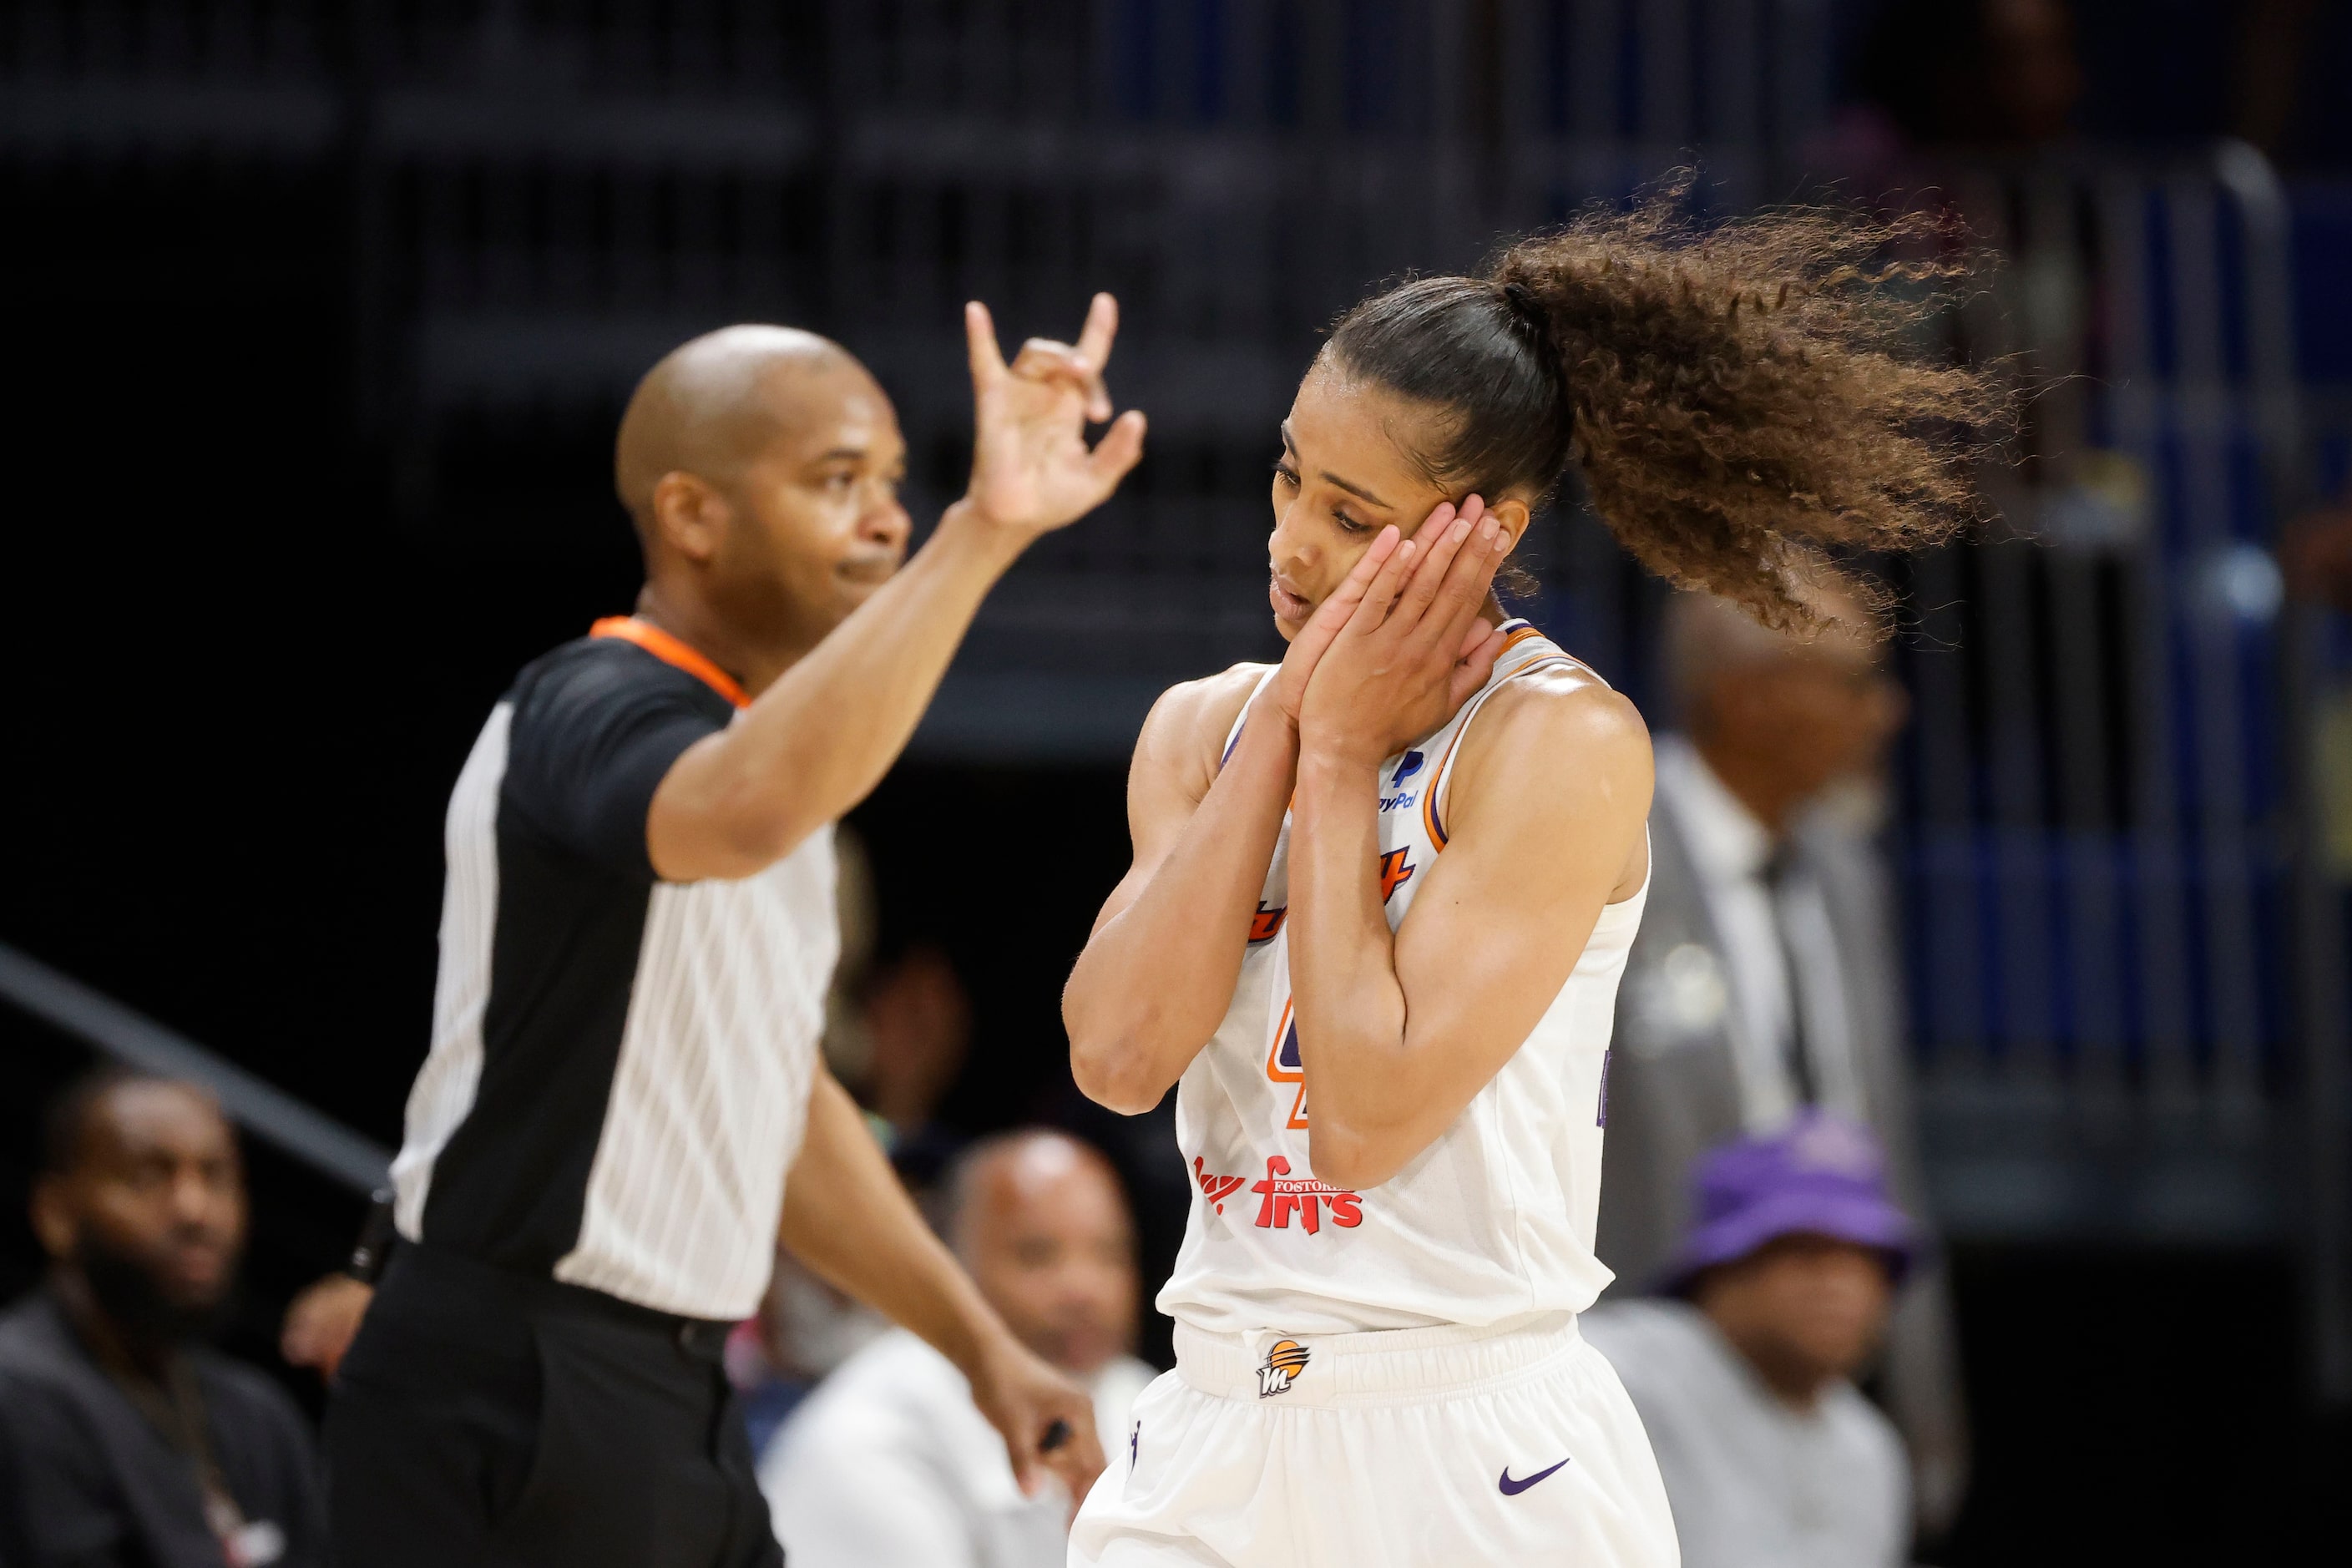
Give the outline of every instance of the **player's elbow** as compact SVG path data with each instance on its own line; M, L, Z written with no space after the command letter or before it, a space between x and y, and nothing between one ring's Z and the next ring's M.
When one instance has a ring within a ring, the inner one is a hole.
M1087 1038L1072 1033L1071 1063L1073 1077L1081 1092L1096 1103L1122 1115L1139 1115L1155 1109L1170 1087L1150 1068L1143 1054L1129 1047L1125 1041Z
M1308 1135L1309 1163L1316 1179L1336 1187L1358 1191L1381 1185L1396 1175L1419 1150L1392 1131L1375 1131L1353 1126L1317 1106L1311 1114Z
M1124 1032L1085 1030L1065 1011L1062 1023L1070 1026L1070 1077L1077 1080L1077 1093L1125 1117L1139 1117L1166 1098L1169 1087L1150 1061L1150 1052Z

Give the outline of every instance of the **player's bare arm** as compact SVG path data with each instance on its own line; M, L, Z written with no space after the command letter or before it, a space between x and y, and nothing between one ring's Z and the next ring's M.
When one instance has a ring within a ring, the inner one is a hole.
M1101 376L1115 338L1118 313L1109 295L1097 295L1075 347L1032 339L1008 367L984 306L967 306L966 329L976 408L975 458L968 489L907 566L758 695L740 722L684 752L655 794L646 828L656 870L670 881L748 876L772 863L867 795L907 743L984 595L1029 542L1097 508L1140 458L1145 423L1139 411L1123 414L1091 449L1085 427L1112 414Z
M1107 901L1065 992L1064 1011L1076 1080L1083 1092L1109 1109L1134 1115L1156 1106L1215 1031L1229 1004L1296 774L1298 709L1313 668L1399 541L1388 530L1292 644L1276 677L1252 702L1265 667L1243 664L1214 678L1173 688L1156 703L1139 740L1128 791L1134 863ZM1225 740L1244 702L1252 709L1230 756L1223 755Z
M1291 963L1301 1058L1315 1100L1309 1153L1318 1177L1343 1187L1377 1186L1435 1141L1508 1059L1559 992L1606 904L1637 890L1647 868L1643 831L1651 796L1647 733L1629 703L1580 669L1528 677L1498 694L1464 739L1446 811L1454 832L1394 937L1386 923L1378 866L1377 772L1385 756L1447 719L1486 679L1500 640L1476 616L1509 536L1480 515L1475 497L1457 518L1433 517L1415 538L1428 546L1408 568L1391 562L1318 668L1305 706L1291 854Z
M977 1405L1005 1439L1016 1477L1029 1491L1043 1470L1059 1475L1073 1498L1082 1498L1104 1465L1088 1394L1039 1360L1014 1337L917 1211L850 1097L829 1073L820 1068L812 1090L803 1145L787 1180L779 1235L784 1245L820 1277L915 1332L946 1355L967 1376ZM1066 1424L1070 1437L1048 1451L1040 1447L1046 1433L1057 1421Z

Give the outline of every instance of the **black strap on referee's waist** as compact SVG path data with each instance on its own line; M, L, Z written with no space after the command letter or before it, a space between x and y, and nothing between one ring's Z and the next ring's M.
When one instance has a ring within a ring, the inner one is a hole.
M600 1290L489 1263L430 1244L402 1242L392 1265L404 1277L423 1285L503 1307L520 1315L590 1321L639 1331L702 1359L717 1361L734 1325L730 1321L679 1315L626 1301Z
M395 1218L395 1192L387 1186L372 1192L370 1205L343 1272L362 1283L373 1285L380 1279L397 1236Z

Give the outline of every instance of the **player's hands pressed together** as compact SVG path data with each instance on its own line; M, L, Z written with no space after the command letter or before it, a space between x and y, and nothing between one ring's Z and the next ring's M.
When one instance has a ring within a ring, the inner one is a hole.
M1382 879L1378 773L1381 760L1444 725L1489 680L1506 638L1478 616L1509 540L1473 497L1455 516L1441 505L1411 544L1390 558L1314 669L1301 711L1290 867L1289 958L1299 1047L1311 1097L1310 1158L1317 1177L1347 1187L1382 1184L1440 1134L1505 1064L1558 993L1607 901L1640 886L1650 779L1646 734L1629 704L1579 668L1544 668L1501 689L1457 748L1446 814L1454 830L1444 853L1411 868L1418 896L1392 933ZM1434 769L1422 788L1441 787Z
M1512 541L1474 494L1457 512L1451 504L1440 504L1415 536L1388 554L1312 666L1299 713L1302 751L1373 765L1445 722L1486 680L1504 641L1498 627L1479 620L1494 575ZM1309 639L1303 632L1291 651Z
M1402 552L1409 562L1413 552L1394 526L1381 529L1339 587L1322 604L1289 644L1277 675L1260 701L1259 710L1280 713L1295 730L1298 722L1308 683L1318 662L1347 626L1383 568Z
M1118 309L1112 295L1097 293L1076 346L1034 337L1024 343L1009 367L1002 356L989 309L976 300L966 305L965 324L975 404L975 455L966 500L982 518L1032 536L1066 525L1103 503L1141 457L1146 419L1139 410L1121 414L1091 451L1084 439L1086 425L1112 419L1112 405L1102 376L1118 328Z
M1206 1041L1225 1012L1297 767L1299 710L1315 668L1399 547L1399 531L1386 527L1375 537L1348 575L1295 636L1276 677L1258 691L1230 753L1206 767L1212 735L1221 737L1236 710L1215 703L1216 682L1192 683L1165 696L1147 720L1129 781L1129 816L1135 860L1108 900L1065 990L1064 1011L1076 1082L1096 1101L1130 1114L1156 1106ZM1257 679L1257 667L1244 667L1222 679Z

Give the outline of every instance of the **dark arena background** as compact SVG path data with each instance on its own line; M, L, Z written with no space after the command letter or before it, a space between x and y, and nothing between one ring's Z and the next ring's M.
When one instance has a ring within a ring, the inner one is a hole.
M1915 721L1897 756L1891 814L1932 1185L1955 1260L1978 1468L1968 1512L1928 1558L1955 1564L2287 1563L2336 1556L2352 1518L2352 1174L2342 899L2352 872L2352 631L2293 545L2342 506L2352 424L2352 6L2319 0L2076 0L2042 5L1839 0L0 0L0 256L10 637L0 915L10 997L72 977L386 1145L427 1037L446 795L486 710L520 664L632 602L637 560L609 481L612 429L635 378L676 342L738 319L809 325L861 355L899 405L919 529L959 491L969 449L958 306L988 300L1008 337L1070 333L1097 287L1125 307L1112 386L1152 418L1146 462L1106 511L1035 549L991 600L909 756L852 819L873 860L883 953L936 947L971 995L972 1041L938 1118L961 1135L1045 1118L1105 1141L1137 1189L1151 1268L1165 1269L1189 1194L1164 1122L1089 1113L1068 1081L1058 987L1127 852L1121 779L1139 717L1165 684L1270 652L1263 544L1275 427L1324 321L1378 279L1471 264L1494 242L1691 165L1703 214L1806 196L1952 207L2005 266L1946 326L1957 353L2012 358L2039 388L1990 534L1899 568ZM1539 528L1532 616L1654 710L1653 589L1570 496ZM256 1234L233 1347L265 1364L285 1300L345 1252L361 1197L253 1140ZM13 1296L40 1266L21 1211L42 1099L92 1058L81 1034L23 1004L0 1010L0 1287Z

